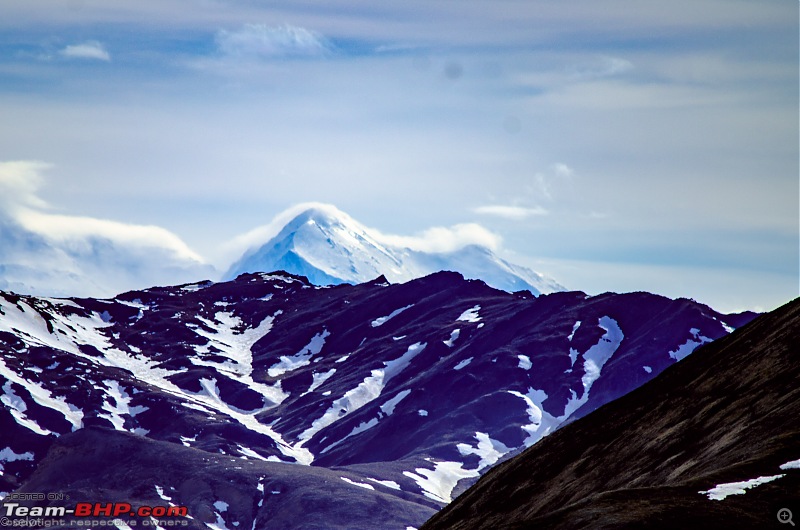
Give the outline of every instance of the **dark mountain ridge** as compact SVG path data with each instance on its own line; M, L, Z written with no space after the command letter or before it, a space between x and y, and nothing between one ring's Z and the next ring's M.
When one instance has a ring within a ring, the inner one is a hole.
M722 315L701 304L643 293L588 295L576 291L534 297L528 292L506 293L452 273L440 273L394 286L380 278L360 285L312 286L305 278L279 272L271 274L245 274L230 282L208 282L130 292L111 299L51 299L0 293L0 492L56 491L87 501L147 502L158 490L171 492L172 502L192 507L193 527L247 527L270 519L294 522L267 528L310 528L313 521L325 520L329 528L417 526L496 463L534 443L566 423L643 384L703 343L726 335L753 315ZM265 501L261 477L281 479L280 502ZM228 463L225 479L207 462ZM126 461L126 481L117 480L120 461ZM233 481L241 485L234 496L223 484ZM87 460L81 447L95 456Z
M518 456L490 470L481 480L423 526L425 530L445 529L600 528L764 528L781 525L776 515L781 508L800 509L800 358L796 349L800 341L800 298L758 319L724 338L703 347L650 382L561 429ZM771 479L763 484L745 487L746 493L729 495L720 501L708 498L716 486L751 481L759 477Z

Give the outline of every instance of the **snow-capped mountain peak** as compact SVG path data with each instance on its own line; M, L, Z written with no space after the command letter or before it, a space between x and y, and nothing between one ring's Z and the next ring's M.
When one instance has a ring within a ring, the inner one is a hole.
M537 294L564 290L559 284L529 269L511 264L495 255L493 251L485 246L469 244L447 252L428 252L399 245L388 240L386 236L368 228L332 205L314 204L296 214L274 237L249 249L226 273L225 278L232 279L242 273L281 270L305 276L314 284L362 283L383 275L391 282L400 283L442 270L459 272L469 279L479 279L493 287L508 291L527 290Z
M233 278L244 272L283 270L308 277L311 282L317 284L337 284L347 282L357 283L370 280L384 273L384 269L389 268L386 272L400 271L403 264L372 236L365 227L343 212L331 206L316 205L301 212L285 225L278 234L261 246L251 249L231 267L226 277Z

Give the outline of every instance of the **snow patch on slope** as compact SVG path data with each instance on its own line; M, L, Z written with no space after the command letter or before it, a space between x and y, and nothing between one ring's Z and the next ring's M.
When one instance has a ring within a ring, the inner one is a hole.
M452 331L449 338L443 342L445 345L451 348L453 347L460 334L460 329L457 328Z
M212 321L201 316L196 317L209 331L199 326L190 325L189 327L198 335L207 339L207 344L195 348L200 355L209 353L211 346L216 350L215 354L229 359L223 363L212 363L205 361L201 364L243 376L250 376L252 372L252 346L271 331L275 318L280 315L281 311L272 316L266 317L257 327L236 331L244 325L240 318L228 312L216 312Z
M79 345L93 346L101 351L108 347L108 339L97 331L108 326L112 323L105 322L101 316L95 313L88 317L76 314L64 315L59 311L53 310L48 311L52 307L43 307L42 311L47 311L48 321L41 314L22 299L13 305L0 295L0 331L6 331L16 335L30 346L45 346L75 354L96 362L93 357L87 355L80 351ZM75 304L53 304L71 308Z
M603 367L618 349L624 337L623 333L615 319L605 316L599 319L598 324L605 332L598 342L587 350L583 355L584 376L582 378L583 393L579 399L574 390L570 390L572 397L568 400L564 414L560 417L565 420L589 400L589 392L593 384L600 376ZM571 347L570 356L574 364L579 353Z
M545 411L542 404L549 396L542 390L529 388L526 394L516 391L507 391L511 394L524 400L527 406L526 410L529 417L530 423L521 427L528 435L524 442L525 447L529 447L553 431L579 408L588 401L590 388L600 376L602 368L618 348L625 337L616 321L608 316L600 318L598 324L605 332L598 342L583 353L585 374L582 378L583 394L579 398L574 390L570 390L571 396L567 403L563 414L557 417ZM523 367L523 360L520 358L520 367ZM578 352L571 348L577 358Z
M473 358L474 357L470 357L466 359L459 362L453 369L456 370L460 370L464 368L472 362Z
M65 397L55 397L46 389L33 382L18 375L6 365L4 360L0 358L0 376L24 388L35 402L40 405L60 413L72 426L72 432L83 427L83 411L77 407L67 402ZM16 401L9 397L8 401L16 404L18 413L22 413L25 409L20 410L19 396ZM10 385L4 387L5 394L8 395L11 388ZM25 426L30 428L36 423L29 420ZM44 434L44 429L39 428L39 434ZM22 417L15 416L15 420L19 421Z
M268 369L268 375L271 377L277 377L289 372L310 364L313 356L319 354L325 344L325 340L331 333L326 329L315 335L306 346L297 353L291 356L281 356L280 361Z
M603 367L617 349L623 340L624 336L617 322L608 316L605 316L599 319L599 326L607 332L601 337L600 341L583 354L585 374L582 379L584 390L584 396L588 396L589 390L595 381L600 377L600 373Z
M402 491L400 486L397 482L388 480L381 480L373 478L367 477L367 480L391 489L398 491Z
M474 455L478 456L480 460L476 470L479 471L489 466L493 465L503 456L512 450L506 446L501 442L494 440L486 433L480 432L476 432L475 437L478 443L474 446L464 443L457 444L457 448L463 456Z
M475 323L481 320L479 313L481 306L476 304L475 306L463 312L456 320L459 321L463 321Z
M0 398L0 403L6 404L7 409L17 423L37 434L47 436L45 435L54 434L50 431L41 427L34 421L26 416L27 405L23 399L16 395L11 385L11 381L7 381L3 387L4 394Z
M386 316L382 317L376 319L371 322L371 327L375 328L381 326L390 320L413 306L414 304L409 305L405 306L398 309Z
M359 425L352 429L350 433L322 450L321 453L326 453L346 440L370 429L378 425L382 419L393 414L397 404L410 394L411 390L404 390L380 406L380 410L376 416L365 422L360 423Z
M349 484L362 488L374 491L375 489L372 485L365 483L357 482L346 477L340 477L341 480Z
M132 397L114 380L104 380L103 383L107 389L107 398L102 405L102 409L107 411L109 414L98 414L98 417L106 418L110 421L116 430L124 430L125 415L134 416L149 409L148 407L142 406L129 407Z
M747 490L758 486L781 478L785 476L784 474L770 476L764 476L753 479L747 481L730 483L720 484L706 491L700 491L699 493L708 496L709 500L714 500L721 501L731 495L738 495L745 494Z
M260 423L251 411L243 411L229 405L220 397L216 379L201 378L199 382L203 390L194 394L184 391L185 395L215 411L220 412L234 419L250 430L263 434L271 438L276 442L276 446L282 454L301 464L310 465L314 459L314 455L309 451L299 446L292 446L283 440L281 436L269 426Z
M326 381L332 377L336 373L336 369L331 369L323 373L316 372L312 372L312 383L306 393L312 392L321 386Z
M517 355L519 361L518 366L518 368L525 370L530 370L532 367L532 362L528 356L524 355Z
M34 461L34 454L30 452L26 452L19 454L14 451L9 447L7 447L0 451L0 476L2 476L4 469L4 463L7 463L17 461Z
M370 375L355 388L348 391L340 398L334 401L326 412L320 417L313 421L311 426L301 433L297 445L301 446L309 440L321 430L366 405L378 397L389 380L396 376L418 355L425 349L426 343L417 343L410 345L406 352L399 358L389 361L383 362L384 368L371 370Z
M420 468L416 468L415 472L403 471L404 475L414 480L422 490L425 496L440 503L449 504L452 500L452 491L460 480L468 478L481 476L477 470L466 470L461 462L443 461L440 462L434 462L434 469Z
M581 324L581 320L577 320L574 324L571 332L568 337L568 340L571 342L574 336L576 331L577 331Z
M529 447L554 430L565 418L555 418L544 410L542 403L549 397L544 391L529 388L526 395L516 391L507 391L511 394L524 400L527 406L526 412L528 413L530 423L521 427L528 435L524 442L525 447Z
M690 331L692 338L688 339L685 343L681 345L675 350L669 352L669 356L675 360L680 361L689 355L698 347L705 343L711 342L713 340L700 334L700 330L696 328L691 328Z
M781 470L796 469L800 469L800 459L792 461L791 461L781 465L780 468Z

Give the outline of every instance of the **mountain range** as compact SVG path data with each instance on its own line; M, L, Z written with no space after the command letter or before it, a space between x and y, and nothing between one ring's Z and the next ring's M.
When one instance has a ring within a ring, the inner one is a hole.
M426 523L422 530L509 529L537 528L560 529L584 528L607 529L648 528L787 528L800 511L800 360L797 347L800 342L800 298L699 349L688 358L669 367L651 381L552 434L523 453L491 470L478 483Z
M452 272L441 272L393 285L383 277L355 285L319 286L302 276L277 272L240 275L228 282L206 282L128 292L111 298L47 298L0 292L0 495L19 499L36 492L58 493L44 503L51 507L85 503L129 503L132 508L156 505L186 507L189 517L168 522L213 529L417 528L498 463L582 423L665 371L683 365L699 346L727 336L757 316L752 313L725 315L689 299L674 300L647 293L587 295L581 292L556 292L536 297L526 290L509 293ZM588 434L574 439L578 445L595 440Z

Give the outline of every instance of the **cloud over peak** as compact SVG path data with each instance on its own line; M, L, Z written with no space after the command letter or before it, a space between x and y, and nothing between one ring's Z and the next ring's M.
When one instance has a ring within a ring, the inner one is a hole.
M334 218L340 219L349 225L356 226L366 231L382 244L431 253L444 253L456 251L470 245L479 245L495 251L502 246L502 238L479 224L471 223L456 224L450 227L438 226L431 227L415 235L404 235L388 234L371 227L365 227L334 205L318 202L304 202L288 208L275 216L270 223L254 229L233 239L226 247L225 252L228 258L238 255L250 248L262 245L271 238L278 234L281 229L294 218L305 211L312 209L324 212Z
M410 236L384 234L374 229L370 229L382 243L428 253L447 253L456 251L471 245L476 245L488 248L495 251L501 247L502 241L501 237L476 223L461 223L448 227L438 226L429 228L416 235Z

